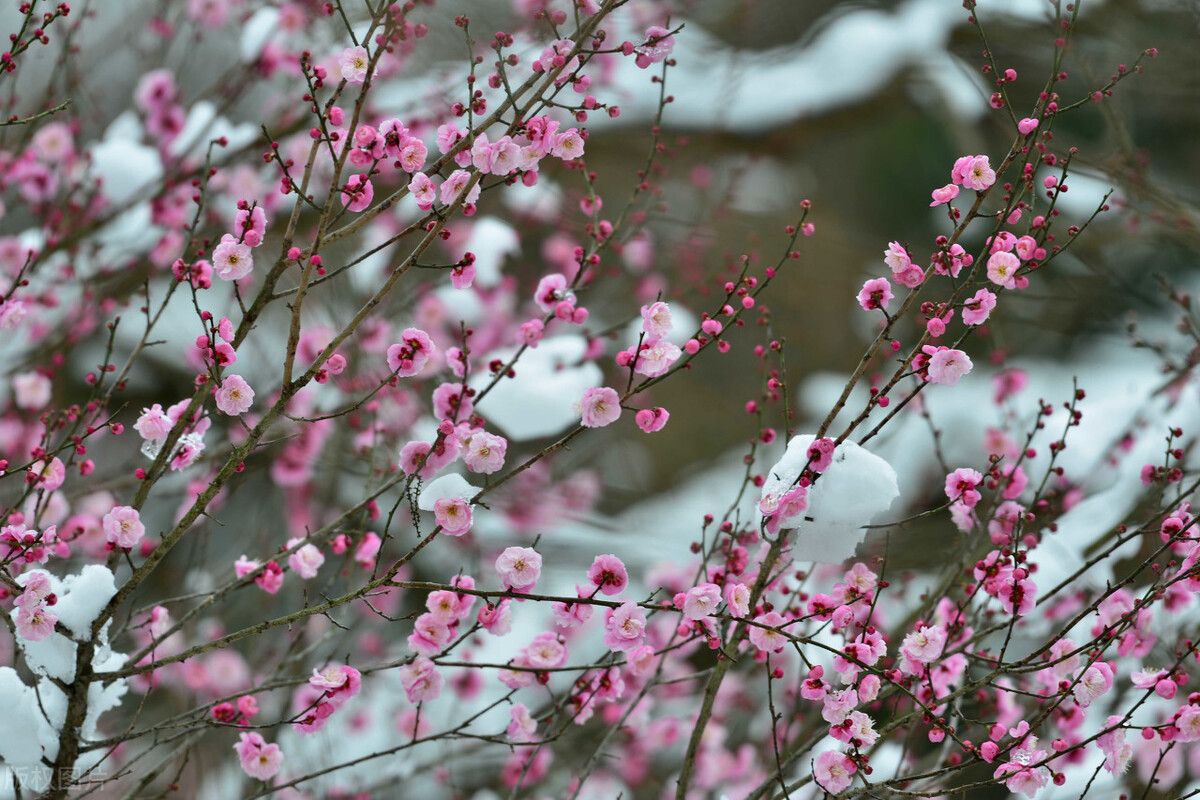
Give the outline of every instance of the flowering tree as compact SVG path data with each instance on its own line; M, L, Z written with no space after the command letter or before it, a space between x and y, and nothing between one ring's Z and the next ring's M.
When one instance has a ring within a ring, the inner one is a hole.
M102 133L73 111L72 98L89 87L77 44L108 9L22 1L0 71L13 93L0 147L6 235L0 241L0 328L5 340L0 471L5 614L0 689L13 735L0 738L11 796L389 796L470 797L926 797L996 791L1109 797L1122 788L1175 791L1200 779L1200 697L1184 690L1198 660L1193 603L1200 584L1188 449L1199 324L1188 294L1174 291L1182 335L1153 343L1164 373L1136 409L1114 412L1121 435L1095 446L1085 388L1026 404L1035 370L977 368L993 316L1022 303L1109 205L1107 196L1078 220L1061 211L1077 151L1054 136L1059 119L1111 94L1154 50L1077 98L1064 89L1079 7L1047 3L1053 58L1030 108L1014 109L1017 74L985 49L981 64L1007 147L950 161L927 185L943 233L921 247L892 240L848 312L868 321L872 339L804 434L786 364L789 346L766 302L789 280L819 213L806 199L790 224L714 277L685 269L654 233L676 44L687 36L672 4L637 0L517 2L510 30L491 31L429 3L191 0L159 15L139 14L136 46L156 56ZM761 375L745 399L751 446L697 505L670 498L659 522L590 548L577 522L604 507L605 484L571 448L654 436L672 423L660 385L739 357ZM620 117L622 97L656 97L651 141L626 196L602 195L588 159L589 123ZM917 572L895 571L887 541L923 524L956 546ZM982 39L987 11L968 1L960 15ZM24 61L59 45L48 79ZM664 535L684 508L686 540Z

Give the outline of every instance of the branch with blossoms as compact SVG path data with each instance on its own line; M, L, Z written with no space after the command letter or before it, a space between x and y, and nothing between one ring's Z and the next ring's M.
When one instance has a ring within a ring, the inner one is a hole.
M786 363L788 322L769 305L797 277L801 238L815 235L818 211L805 199L784 232L694 283L664 267L692 243L655 242L661 175L671 168L668 125L676 45L690 34L667 7L644 0L521 3L511 28L479 37L479 22L418 3L190 3L156 12L143 32L167 58L176 34L205 45L236 31L240 61L215 79L170 61L138 78L123 122L98 139L58 96L17 118L29 135L2 153L0 190L18 198L35 228L0 242L0 327L20 354L0 410L0 591L9 603L0 695L24 738L0 743L15 796L82 797L95 785L130 796L235 785L242 795L296 798L388 791L397 779L428 797L653 797L934 796L1000 785L1029 796L1080 780L1081 796L1194 778L1181 747L1200 739L1200 694L1182 696L1198 654L1185 611L1200 587L1190 443L1173 411L1190 379L1200 323L1181 299L1183 343L1134 340L1165 360L1170 376L1103 456L1121 498L1070 455L1088 448L1089 397L1082 389L1020 409L1029 378L1014 367L998 375L994 404L1004 424L969 458L943 434L947 398L969 397L986 332L1058 267L1066 250L1109 212L1107 194L1090 217L1065 223L1061 198L1076 179L1075 148L1055 144L1056 123L1141 70L1141 59L1077 101L1063 86L1079 5L1055 9L1053 66L1027 118L1015 112L1017 70L1001 67L972 3L967 4L1008 145L950 162L931 198L945 225L925 260L899 235L857 297L874 335L809 434L798 430ZM650 523L619 521L637 536L587 541L584 529L615 495L592 465L633 435L653 444L689 409L665 393L701 370L752 362L757 382L742 406L753 424L746 451L674 542L674 506ZM594 117L617 120L632 91L655 101L648 148L624 202L615 201L591 148ZM924 525L955 538L955 553L915 574L895 567L892 542ZM69 9L27 2L4 70ZM939 440L920 467L887 449L914 419ZM1166 439L1151 461L1128 468L1136 419ZM1079 567L1060 570L1055 545L1077 529L1088 531ZM262 118L239 126L224 116L253 103ZM466 59L430 67L449 41Z

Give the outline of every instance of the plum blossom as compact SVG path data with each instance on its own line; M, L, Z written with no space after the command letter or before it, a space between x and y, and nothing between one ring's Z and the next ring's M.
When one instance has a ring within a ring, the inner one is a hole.
M966 301L962 310L962 319L965 325L979 325L987 320L991 312L996 306L996 295L987 289L979 289L971 299Z
M952 501L961 500L967 507L974 507L980 500L982 496L977 490L977 486L983 481L983 475L978 471L968 468L960 468L947 475L944 488L946 496Z
M973 366L970 358L961 350L945 348L937 350L930 358L927 370L930 382L947 386L953 386L964 376L972 370Z
M537 723L531 715L527 707L522 703L517 703L510 710L511 721L506 730L507 735L513 742L526 743L536 741L536 733Z
M865 310L881 309L886 310L889 301L895 297L892 291L891 283L885 278L875 278L865 282L857 297L860 306Z
M269 780L279 772L284 759L284 755L277 744L267 744L260 733L254 732L247 733L243 732L240 736L240 742L234 746L244 771L251 777L261 780Z
M436 523L441 526L444 533L453 536L461 536L470 530L473 520L471 508L465 499L448 497L440 498L434 502L434 514Z
M289 556L288 562L291 569L303 579L310 579L316 576L319 569L325 561L325 556L316 545L309 543L300 547ZM286 545L290 548L299 543L302 539L290 539Z
M884 251L884 259L886 264L890 268L894 275L899 275L907 271L912 265L911 257L903 245L895 241L891 241L888 246L888 249Z
M725 597L729 609L729 613L736 618L744 618L749 612L749 602L751 595L750 587L743 583L726 584Z
M837 751L826 751L819 754L813 766L813 779L826 793L836 794L849 787L857 770L857 765L846 755Z
M979 191L984 191L994 184L996 179L996 173L991 169L988 157L984 155L965 157L967 161L962 167L961 174L961 184L964 188ZM957 162L954 168L958 169L959 165Z
M515 590L524 590L532 588L537 582L540 576L542 565L542 557L535 549L522 547L509 547L504 550L495 562L496 569L505 585Z
M15 375L12 380L15 406L24 410L34 411L42 408L50 402L52 386L50 379L37 371Z
M400 679L405 691L408 701L413 704L435 699L439 696L444 684L444 679L437 669L435 664L426 656L419 656L411 662L400 667Z
M711 615L721 603L721 589L714 583L702 583L688 590L682 605L683 616L690 620L700 620Z
M657 301L641 308L641 315L643 320L642 329L646 336L648 342L652 343L668 336L673 327L672 315L668 303Z
M345 188L340 193L342 203L349 211L360 212L368 208L373 200L374 190L371 181L361 174L350 175Z
M1007 289L1012 289L1016 287L1016 273L1020 266L1020 259L1011 252L999 251L991 254L987 263L987 276L991 282Z
M682 353L681 348L664 339L655 342L650 345L643 345L637 355L635 371L648 377L658 377L667 373L674 362L678 360Z
M212 255L212 264L215 272L222 280L231 281L240 280L250 273L253 268L253 257L250 246L236 240L231 234L224 234L221 241L214 249Z
M1115 715L1107 719L1104 726L1106 731L1097 738L1096 743L1098 747L1105 756L1105 760L1103 766L1111 775L1116 776L1123 774L1126 770L1133 754L1132 745L1126 741L1126 729L1120 726L1123 720L1123 716Z
M1011 753L1010 761L1000 765L994 772L993 777L998 780L1003 778L1009 791L1022 793L1031 798L1050 781L1050 773L1047 767L1029 767L1046 759L1046 752L1037 748L1037 737L1029 736ZM1027 727L1027 722L1021 724Z
M642 409L637 412L635 416L635 420L639 428L646 433L652 433L662 430L665 426L670 416L669 412L665 408L659 407Z
M754 617L754 625L750 628L749 637L752 644L760 650L766 652L781 652L789 641L787 636L775 629L787 622L784 617L774 610Z
M504 464L507 448L507 441L504 437L484 432L472 433L462 458L470 472L486 474L491 474L500 470Z
M947 631L942 625L930 626L926 625L915 631L908 632L902 644L900 650L903 656L910 661L921 664L930 664L937 660L945 647L947 638Z
M661 62L669 56L673 50L675 40L668 30L659 26L649 26L645 32L645 43L634 48L637 55L635 59L636 67L646 69L652 64Z
M22 638L29 641L41 641L53 634L58 617L49 611L45 605L37 604L37 605L20 607L16 616L17 633Z
M352 84L362 84L366 78L369 67L369 56L365 47L361 46L346 48L339 57L339 65L342 76L346 81Z
M102 522L107 541L116 547L123 549L130 549L141 540L145 533L145 526L140 520L140 516L138 510L128 506L116 506L105 515Z
M409 190L416 201L419 209L427 211L432 208L437 198L437 188L435 182L422 172L418 172L413 175L409 185Z
M411 377L420 373L437 349L428 334L422 330L414 328L407 328L402 333L400 342L389 347L386 354L388 367L400 377Z
M645 611L631 601L627 601L617 608L608 610L606 617L606 631L603 643L613 651L626 653L636 650L642 645L646 623Z
M1176 739L1182 742L1194 742L1200 740L1200 706L1189 704L1182 707L1174 716L1172 723L1177 730Z
M957 185L951 183L932 191L932 201L929 207L934 207L948 203L955 199L959 193L959 189Z
M589 581L603 594L610 596L618 595L624 590L628 583L628 574L622 561L616 555L597 555L587 573Z
M606 426L617 420L621 413L620 398L616 390L609 387L593 387L585 390L582 400L578 405L581 416L581 424L586 427L601 427Z
M232 373L223 378L220 386L213 389L217 407L222 413L232 416L238 416L249 410L253 402L255 394L253 390L241 376Z

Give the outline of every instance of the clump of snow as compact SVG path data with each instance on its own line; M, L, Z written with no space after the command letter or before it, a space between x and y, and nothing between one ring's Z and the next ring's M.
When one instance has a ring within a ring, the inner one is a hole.
M91 564L84 567L78 575L69 576L62 581L62 594L53 609L60 622L68 628L76 638L85 639L89 637L93 622L116 592L115 580L112 572L102 565Z
M105 139L91 148L91 171L93 176L101 180L101 190L115 209L125 206L161 180L163 173L162 163L157 150L138 143L142 135L142 127L133 111L126 111L111 123L105 134Z
M864 527L878 514L888 509L899 494L896 471L886 461L853 442L845 441L835 449L832 463L808 489L808 505L791 554L798 560L837 563L851 557L866 535ZM815 439L811 434L792 438L784 455L766 474L761 496L783 494L796 482L809 460L808 449Z
M433 511L435 503L441 499L461 499L469 501L480 491L459 474L451 473L439 477L430 482L421 493L418 499L418 508L427 511Z
M6 729L11 732L20 732L20 735L0 735L0 756L6 765L18 772L22 769L39 766L43 755L42 730L51 738L56 738L38 708L38 702L32 687L25 685L11 667L0 667L0 707L4 708Z
M502 379L486 396L480 409L487 419L504 430L512 441L524 441L553 435L578 422L580 413L573 407L582 397L585 390L603 384L603 374L599 366L591 362L581 363L587 348L587 341L579 335L563 335L543 340L537 347L526 350L514 367L516 377ZM482 390L491 379L492 375L477 375L468 383L477 391ZM509 361L515 350L495 351L490 357Z

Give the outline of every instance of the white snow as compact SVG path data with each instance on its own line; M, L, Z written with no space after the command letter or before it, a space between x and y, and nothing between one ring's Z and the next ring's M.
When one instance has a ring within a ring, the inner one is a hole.
M808 505L791 553L796 560L838 563L852 556L866 534L864 527L878 514L887 510L899 495L896 472L886 461L853 442L847 440L836 448L831 465L808 489ZM795 483L808 460L807 450L816 438L812 435L800 435L791 440L783 457L767 471L761 496L782 494Z
M603 372L594 362L580 363L587 348L587 341L579 335L561 335L542 340L536 348L527 349L515 365L516 378L503 378L484 399L480 411L491 422L503 429L511 441L522 441L554 435L580 420L579 412L573 406L581 400L585 390L603 384ZM469 381L470 387L480 390L491 380L491 375L477 375ZM493 352L492 357L507 361L516 351L510 349Z
M484 288L493 288L499 284L502 277L502 266L506 257L520 253L520 241L515 229L507 223L495 217L485 216L478 219L472 227L464 250L473 253L476 257L475 265L476 273L475 283Z
M436 501L442 499L457 499L470 500L479 492L478 488L472 485L462 476L456 473L450 473L436 478L427 485L421 493L418 499L418 508L425 511L433 511Z

